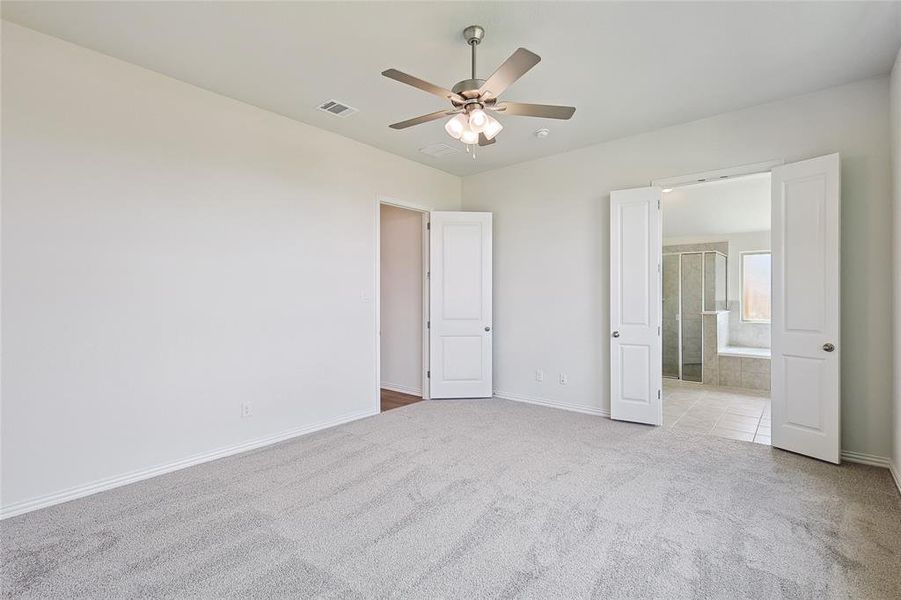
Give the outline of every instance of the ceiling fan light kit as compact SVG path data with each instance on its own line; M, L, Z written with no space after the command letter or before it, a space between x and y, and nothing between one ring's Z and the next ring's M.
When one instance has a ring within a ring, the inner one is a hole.
M511 116L528 116L567 120L576 112L574 107L517 103L498 100L499 96L511 85L541 60L539 56L523 48L518 49L486 80L478 79L476 73L476 47L484 39L485 31L481 26L473 25L464 29L463 36L471 48L471 78L459 82L449 90L394 69L385 70L382 75L443 98L451 103L451 108L389 125L394 129L403 129L448 116L452 117L445 123L445 130L452 138L457 139L467 145L467 150L473 145L485 146L493 143L504 126L488 112L504 113Z

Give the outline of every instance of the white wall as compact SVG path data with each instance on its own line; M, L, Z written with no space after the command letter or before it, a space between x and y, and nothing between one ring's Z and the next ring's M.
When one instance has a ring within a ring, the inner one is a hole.
M422 394L422 304L423 298L422 213L383 204L381 208L380 301L381 387L412 394Z
M377 196L381 194L435 208L459 209L459 178L6 22L2 30L2 333L2 505L9 511L46 496L254 440L377 412L375 281ZM240 404L251 400L254 416L240 418Z
M837 152L842 153L842 272L843 318L842 328L843 448L886 458L891 451L891 329L885 325L891 318L891 187L889 163L888 78L878 78L606 143L465 178L463 184L464 209L495 212L495 386L501 394L535 398L592 411L609 410L609 267L609 191L647 185L651 180L776 159L791 161ZM538 384L533 376L538 367L551 374L566 370L570 384L562 386L553 375Z
M894 374L894 384L893 391L894 409L893 432L894 444L893 459L896 481L901 488L901 52L900 50L891 75L891 124L893 187L893 211L894 235L893 239L894 299L894 356L893 360Z
M771 172L763 172L736 178L720 179L673 188L662 196L663 216L663 238L706 235L767 230L771 225Z

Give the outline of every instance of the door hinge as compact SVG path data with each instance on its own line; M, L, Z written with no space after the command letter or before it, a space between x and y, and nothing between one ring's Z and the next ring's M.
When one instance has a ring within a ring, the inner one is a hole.
M430 378L430 371L427 371L427 378Z
M658 336L662 335L661 334L661 327L659 326L658 325L657 330Z
M662 209L661 208L661 200L658 199L658 210Z
M427 321L427 329L430 329L430 321Z
M431 226L431 224L429 221L427 224L427 230L430 230Z
M427 279L430 279L430 271L427 271Z
M658 390L658 399L661 399L661 390Z

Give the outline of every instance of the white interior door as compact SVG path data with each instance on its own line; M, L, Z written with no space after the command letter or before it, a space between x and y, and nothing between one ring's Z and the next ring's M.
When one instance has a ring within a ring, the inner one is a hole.
M662 382L661 303L660 299L661 283L660 263L662 256L660 205L661 188L651 187L611 192L610 269L610 312L611 418L657 425L662 425Z
M492 214L476 212L432 212L430 238L430 398L486 398L492 395Z
M840 164L838 153L774 168L772 172L772 437L773 446L834 463L840 462Z

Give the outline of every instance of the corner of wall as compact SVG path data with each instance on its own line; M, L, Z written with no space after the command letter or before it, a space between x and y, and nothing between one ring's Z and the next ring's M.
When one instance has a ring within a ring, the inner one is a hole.
M900 48L890 77L891 160L893 223L892 237L893 253L893 308L892 312L893 324L893 357L892 361L893 379L893 445L891 470L896 484L901 492L901 435L901 50ZM899 25L901 27L901 6L898 7Z

